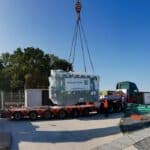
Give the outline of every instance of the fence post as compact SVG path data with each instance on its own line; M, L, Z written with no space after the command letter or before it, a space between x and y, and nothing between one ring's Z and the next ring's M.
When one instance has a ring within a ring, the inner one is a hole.
M2 91L0 91L1 101L1 109L4 110L4 92Z

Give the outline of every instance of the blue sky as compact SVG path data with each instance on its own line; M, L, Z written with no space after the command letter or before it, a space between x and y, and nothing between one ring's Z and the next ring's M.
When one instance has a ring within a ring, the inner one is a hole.
M82 16L83 25L85 29L95 68L95 73L100 75L101 79L100 86L100 90L109 89L114 89L117 82L120 81L129 80L137 83L140 90L150 91L150 71L149 67L150 61L150 44L149 40L150 34L150 0L82 0L83 5ZM52 53L60 57L68 59L72 36L75 23L74 0L0 0L0 53L9 51L10 53L18 47L24 48L30 46L38 47L42 49L47 53ZM77 58L75 62L75 71L83 70L82 63L82 59L79 47L77 47Z

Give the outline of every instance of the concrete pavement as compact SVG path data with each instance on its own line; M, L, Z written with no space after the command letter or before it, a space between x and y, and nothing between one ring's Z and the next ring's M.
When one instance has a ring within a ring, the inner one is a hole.
M142 140L147 138L150 137L150 128L146 128L135 132L132 132L123 136L122 137L117 139L112 142L102 145L99 146L91 150L109 150L107 149L116 150L125 150L123 149L127 150L131 148L134 150L134 149L136 150L136 147L133 145L140 141L142 141Z
M0 132L0 150L8 150L10 148L11 144L11 137L10 133L4 132Z
M9 121L5 119L0 120L0 130L11 132L12 136L12 145L11 150L24 150L28 149L33 150L42 150L40 149L49 150L89 150L95 147L96 146L111 142L112 141L119 138L123 135L120 131L119 125L120 119L123 115L124 114L112 114L107 120L103 115L99 116L99 115L87 117L83 117L76 119L57 120L47 121L37 121L33 122L27 121L21 121L17 122L13 121Z

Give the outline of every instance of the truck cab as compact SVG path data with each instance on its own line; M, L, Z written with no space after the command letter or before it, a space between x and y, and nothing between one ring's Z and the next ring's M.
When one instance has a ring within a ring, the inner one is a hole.
M128 81L125 81L117 83L116 88L117 91L121 91L125 94L127 99L127 103L138 103L138 99L139 91L135 83Z

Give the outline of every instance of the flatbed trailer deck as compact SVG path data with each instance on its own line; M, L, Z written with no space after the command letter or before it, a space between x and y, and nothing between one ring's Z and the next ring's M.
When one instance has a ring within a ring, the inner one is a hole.
M91 112L96 111L94 112L98 112L98 108L94 103L92 104L89 103L82 105L63 106L45 106L35 107L29 108L31 107L15 108L10 108L8 111L8 118L18 120L20 120L24 118L30 118L32 120L36 120L38 117L46 119L51 119L55 117L61 119L63 119L67 117L77 117L81 115L87 115Z
M32 120L36 120L39 118L47 119L48 120L53 118L57 118L62 119L69 117L75 118L79 116L83 116L88 115L93 112L99 113L103 113L103 100L101 100L95 103L87 103L68 106L46 106L30 107L14 108L10 108L8 111L7 115L9 119L20 120L24 118L28 118ZM125 109L125 101L124 101L120 98L115 97L113 98L105 98L108 99L109 107L109 113L118 112L123 111L121 110Z

